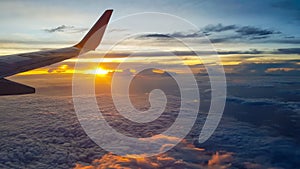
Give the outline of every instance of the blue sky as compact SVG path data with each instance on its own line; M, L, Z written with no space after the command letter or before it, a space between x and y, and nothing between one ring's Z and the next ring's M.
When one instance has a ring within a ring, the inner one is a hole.
M78 27L89 27L105 9L111 8L115 10L112 20L131 14L141 12L160 12L172 14L186 19L196 25L200 28L206 25L219 23L226 25L252 26L264 29L269 29L282 32L282 36L291 37L299 37L300 33L298 29L300 24L300 1L275 0L255 1L227 0L226 2L221 0L191 0L187 1L171 0L160 1L160 0L143 1L139 0L125 0L123 1L109 0L67 1L29 1L0 1L0 12L1 26L2 30L0 36L1 39L11 39L18 38L18 35L22 35L26 38L32 37L47 37L52 38L47 33L42 31L44 29L57 27L61 25L70 25ZM76 41L76 36L73 40Z
M164 37L169 36L190 41L196 46L200 43L199 39L203 33L209 38L216 50L228 62L236 64L247 61L247 63L260 61L263 62L271 62L285 60L295 60L299 58L300 50L299 46L300 40L300 33L299 29L300 21L300 1L276 0L253 1L231 0L224 1L220 0L153 0L149 1L135 0L107 0L67 1L60 1L56 0L50 1L10 1L0 1L0 12L1 26L0 39L1 55L26 52L72 45L81 39L89 28L95 22L105 9L114 9L112 21L115 21L121 18L132 14L144 12L160 12L178 16L187 20L199 28L191 30L189 26L185 30L172 22L170 28L166 28L161 31L157 29L153 30L154 34L150 34L143 36L145 38L132 38L131 44L139 44L124 46L130 50L135 50L143 42L144 47L151 47L157 45L170 47L169 51L180 50L176 45ZM146 19L141 17L127 22L123 21L122 24L110 23L108 30L104 39L103 44L108 43L112 35L133 33L137 30L126 29L134 24L140 29L149 29ZM248 58L240 61L242 57ZM161 23L166 22L162 18ZM298 61L294 64L299 65ZM159 28L160 25L154 25Z
M114 19L130 14L140 12L161 12L173 14L185 18L200 27L204 25L220 23L227 24L233 24L259 26L265 28L272 28L283 32L288 35L299 35L298 27L300 22L300 1L275 0L255 1L229 0L225 2L221 0L191 0L187 1L173 0L167 0L163 1L157 0L146 1L136 0L126 0L122 1L110 0L98 0L76 1L32 1L4 1L0 1L1 5L1 27L5 28L1 33L12 33L15 31L34 32L34 28L38 29L41 27L53 27L60 24L73 24L85 26L94 21L105 9L110 8L115 9ZM22 26L22 30L19 30L20 26Z
M259 26L268 26L283 29L289 31L286 33L298 33L295 28L293 29L287 28L291 26L299 26L299 12L300 2L295 1L279 0L252 1L232 0L228 0L225 2L221 0L191 0L187 1L171 0L162 1L158 0L147 1L131 0L118 1L114 0L106 1L103 0L71 1L32 1L28 0L26 1L1 1L1 20L7 21L11 20L32 19L32 21L39 21L39 19L43 18L51 22L64 20L65 22L69 21L72 24L79 17L92 20L92 16L96 16L104 10L108 8L114 9L117 11L114 15L115 18L133 13L149 11L150 12L164 12L177 15L188 19L200 27L202 23L207 24L221 23L228 24L256 25Z

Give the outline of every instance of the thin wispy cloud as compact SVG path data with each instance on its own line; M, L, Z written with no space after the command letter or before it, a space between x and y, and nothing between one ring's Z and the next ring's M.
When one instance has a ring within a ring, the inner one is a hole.
M276 54L296 54L300 55L300 48L284 48L280 49L276 49L278 50L272 53Z
M263 29L251 26L244 26L239 28L235 31L238 33L244 36L254 35L257 36L271 35L274 34L281 34L281 32L268 29Z
M74 33L79 33L87 31L87 28L78 28L74 26L70 26L63 25L53 28L48 29L44 29L45 32L52 33L59 32Z
M165 34L158 33L150 34L143 35L137 38L145 39L148 38L166 39L179 38L200 38L205 36L209 37L210 41L214 43L232 42L241 41L247 42L248 41L258 41L264 39L268 39L277 38L281 39L283 38L278 36L283 34L281 33L283 32L270 29L256 27L254 26L242 26L231 24L233 25L224 25L220 23L215 25L211 24L206 26L195 32L177 32Z
M207 33L216 32L221 32L225 31L234 30L238 28L238 26L236 25L226 25L224 26L223 24L219 23L220 24L212 25L212 24L205 26L202 30L202 31Z

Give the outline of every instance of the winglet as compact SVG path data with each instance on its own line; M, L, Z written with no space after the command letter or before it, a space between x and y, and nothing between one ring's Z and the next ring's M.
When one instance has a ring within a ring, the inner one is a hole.
M85 51L95 50L97 48L101 41L105 31L107 25L110 19L113 10L106 10L96 23L93 26L85 36L78 44L77 44L73 46L82 49L83 47Z

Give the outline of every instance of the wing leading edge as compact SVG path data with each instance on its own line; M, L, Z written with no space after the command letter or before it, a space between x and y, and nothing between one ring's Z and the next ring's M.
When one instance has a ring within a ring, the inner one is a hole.
M42 51L4 56L0 56L0 96L4 95L27 94L35 92L34 88L21 84L4 79L5 77L13 75L19 73L50 65L70 58L75 57L80 53L87 52L91 50L95 50L100 43L102 39L107 25L111 16L113 10L106 10L81 41L77 44L71 47L52 50Z

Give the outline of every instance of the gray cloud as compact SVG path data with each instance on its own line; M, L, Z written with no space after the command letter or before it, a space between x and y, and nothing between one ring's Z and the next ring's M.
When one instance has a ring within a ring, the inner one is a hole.
M155 34L148 34L139 36L138 38L172 38L167 34L161 34L157 33Z
M77 28L73 26L70 26L63 25L59 26L55 28L48 29L44 29L44 31L49 33L62 32L75 33L79 33L83 32L87 30L87 28Z
M178 38L189 38L204 37L204 34L200 32L191 33L175 32L176 33L164 34L157 33L153 34L150 34L142 35L139 37L137 38L163 38L167 39Z
M272 53L276 54L296 54L300 55L300 48L284 48L280 49L278 49Z
M234 30L238 28L238 26L236 25L227 25L225 26L220 23L216 25L208 25L203 28L203 32L221 32L230 30Z
M218 51L218 54L222 55L237 54L261 54L265 52L263 51L261 51L256 49L252 49L248 51Z
M212 43L235 42L244 42L249 41L262 42L263 39L270 40L270 43L278 41L278 43L298 43L298 41L296 41L295 37L287 39L284 40L286 41L281 41L282 37L278 37L276 38L280 38L280 40L274 40L274 38L277 35L283 34L279 31L277 31L269 29L265 29L257 27L251 26L240 26L232 24L233 25L224 25L220 23L219 24L213 25L208 25L198 31L190 33L184 32L177 32L164 34L160 33L149 34L143 35L137 38L151 38L164 39L168 40L174 38L197 38L207 36L209 36L209 38ZM231 31L230 34L225 35L221 33L226 32L227 31ZM265 41L263 42L267 42L269 41Z
M276 34L280 34L281 32L271 30L267 29L263 29L255 27L249 26L244 26L239 28L235 31L238 33L244 36L248 36L252 35L257 36L262 36Z
M229 25L224 25L220 23L219 24L213 25L208 25L203 28L202 31L209 34L213 32L220 33L220 32L229 31L231 30L236 32L237 33L241 36L256 36L252 38L254 39L267 38L267 35L277 34L281 34L281 32L268 29L264 29L252 26L247 26ZM239 37L238 35L237 37Z
M290 44L300 44L300 39L276 39L278 40L273 40L263 41L266 42L275 43Z
M63 32L67 29L71 29L75 27L71 26L62 25L55 28L49 29L45 29L43 30L50 33L57 32Z

